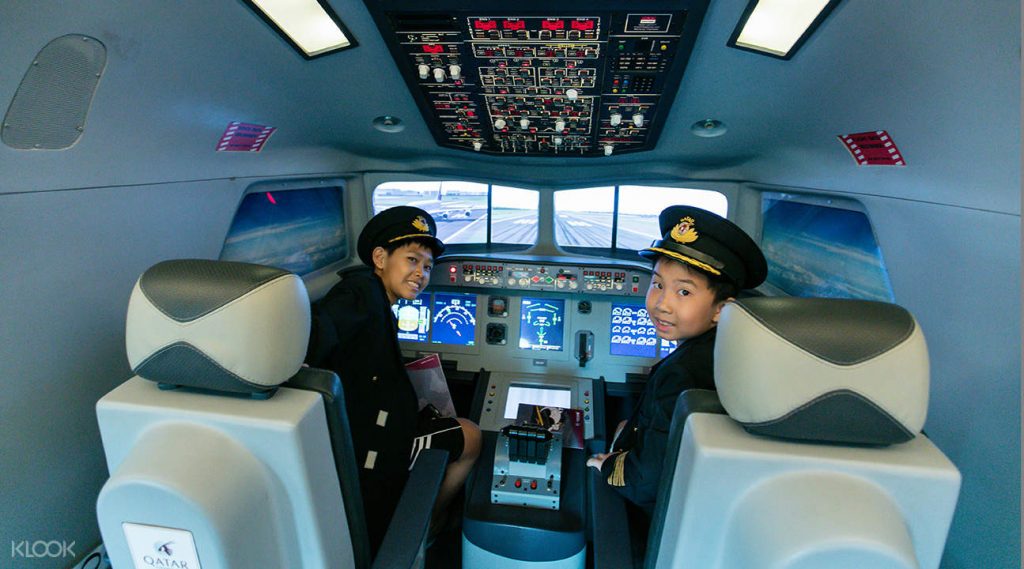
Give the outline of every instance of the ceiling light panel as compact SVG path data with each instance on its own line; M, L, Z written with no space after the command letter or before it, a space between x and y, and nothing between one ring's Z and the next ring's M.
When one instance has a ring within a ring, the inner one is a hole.
M743 18L729 43L732 46L782 58L789 59L796 50L810 35L837 2L837 0L755 0L748 7Z
M302 53L308 59L352 46L356 44L345 31L339 19L327 5L315 0L245 0L257 9L258 13Z

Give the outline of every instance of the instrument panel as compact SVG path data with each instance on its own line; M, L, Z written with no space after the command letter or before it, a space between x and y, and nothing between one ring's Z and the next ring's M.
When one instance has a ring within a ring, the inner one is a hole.
M440 352L445 359L456 360L461 369L486 369L496 372L523 373L553 373L571 376L601 377L610 382L626 381L627 374L640 372L675 349L675 343L658 339L644 304L652 273L641 263L601 260L590 263L582 257L567 257L559 263L553 258L508 255L502 258L464 255L444 257L434 268L428 289L413 301L401 300L395 307L401 345L407 356Z
M480 288L525 291L581 292L625 297L644 296L650 282L650 271L620 266L588 266L522 262L506 262L491 260L469 260L442 261L435 266L431 278L431 285L456 286L474 289Z
M631 3L628 11L612 1L560 2L554 10L550 4L529 0L518 3L515 12L500 4L446 2L430 4L429 10L421 3L404 0L366 2L438 145L488 154L571 157L600 156L653 149L666 118L702 20L708 0Z

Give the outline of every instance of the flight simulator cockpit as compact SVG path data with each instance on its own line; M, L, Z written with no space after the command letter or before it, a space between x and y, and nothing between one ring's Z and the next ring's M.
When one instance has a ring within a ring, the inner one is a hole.
M409 362L437 355L456 406L483 432L482 452L465 487L459 552L463 569L568 569L633 567L629 537L613 531L626 514L600 472L586 467L587 456L607 451L615 420L628 416L652 366L678 347L658 337L644 301L652 279L651 263L631 253L648 245L655 211L626 211L629 201L659 203L654 187L628 186L537 191L470 182L446 192L442 181L430 192L396 182L365 172L361 185L373 213L400 204L420 206L448 229L449 253L437 259L426 291L392 306L402 355ZM140 278L131 300L126 336L135 377L108 394L97 406L111 476L96 506L104 538L119 558L143 567L155 539L174 539L192 567L370 567L358 486L362 473L353 453L337 376L302 366L310 322L307 284L318 279L337 282L338 260L350 259L348 221L339 183L315 189L295 217L277 229L294 232L283 263L267 262L256 222L228 235L221 261L249 261L226 266L187 261L156 265ZM834 566L835 559L854 559L852 566L936 567L959 487L958 472L920 432L927 405L927 351L914 318L897 307L801 304L782 302L723 308L723 327L732 331L715 371L722 397L693 394L677 404L651 537L647 567L728 568ZM627 6L604 0L561 2L556 8L531 0L510 10L500 5L389 0L365 3L436 144L462 153L578 161L653 149L666 122L708 5L707 0L651 1ZM422 555L425 521L405 539L386 537L375 567L416 567L416 559L397 561L409 539ZM863 340L838 347L796 328L820 317ZM608 211L560 208L556 195L587 190L609 196ZM427 493L402 498L396 523L420 519L434 504ZM426 452L413 471L407 488L440 483L422 468L444 469L443 458ZM790 558L773 532L789 504L797 504ZM276 181L251 188L242 208L263 198L281 212L289 200L273 198ZM854 515L810 514L823 496L842 498ZM320 264L326 240L301 231L322 221L328 212L333 257ZM172 456L186 453L214 476L199 476ZM528 208L503 200L508 191L535 194ZM310 263L305 280L290 272L292 261ZM814 521L827 517L839 530L820 532ZM835 546L834 535L854 536L855 545ZM837 415L851 420L834 431L828 421ZM825 398L826 412L802 413ZM789 563L803 554L812 564ZM879 447L902 442L895 453ZM201 291L197 301L181 291Z

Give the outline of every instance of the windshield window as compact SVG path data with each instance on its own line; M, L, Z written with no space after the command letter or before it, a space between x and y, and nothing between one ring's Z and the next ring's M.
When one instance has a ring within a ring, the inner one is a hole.
M554 195L555 225L555 238L557 243L564 246L607 248L612 247L612 231L615 190L613 186L558 191Z
M639 250L650 246L653 241L662 237L659 230L658 216L663 209L673 205L690 205L710 211L727 218L728 204L726 196L716 191L681 188L646 186L620 186L617 238L617 248Z
M445 243L485 243L487 239L487 202L488 184L457 181L406 181L385 183L378 185L373 194L373 202L374 214L398 205L411 205L425 210L434 218L437 225L438 238Z
M493 217L491 233L491 243L532 244L536 242L537 234L539 195L538 191L510 187L498 186L494 185L492 189L492 213Z

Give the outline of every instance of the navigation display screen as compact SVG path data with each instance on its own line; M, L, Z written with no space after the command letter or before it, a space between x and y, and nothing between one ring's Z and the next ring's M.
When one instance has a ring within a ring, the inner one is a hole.
M511 385L508 389L506 403L504 411L504 419L517 419L519 404L527 404L548 407L558 407L566 409L572 408L571 393L570 389L564 388L530 387L526 386Z
M397 319L398 337L399 341L414 342L427 342L430 325L430 294L419 297L411 301L401 298L391 308Z
M668 355L678 347L678 341L661 339L661 354L663 358Z
M645 307L640 305L612 303L610 330L610 354L624 356L655 357L658 345L658 337Z
M563 350L564 324L564 311L565 303L564 299L553 299L527 298L523 297L521 307L519 341L519 348L540 351L559 351Z
M447 344L465 346L471 346L475 345L477 296L473 294L455 293L439 293L434 293L432 344Z

